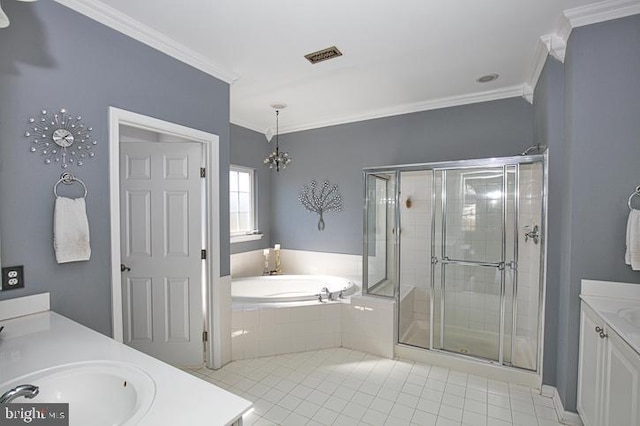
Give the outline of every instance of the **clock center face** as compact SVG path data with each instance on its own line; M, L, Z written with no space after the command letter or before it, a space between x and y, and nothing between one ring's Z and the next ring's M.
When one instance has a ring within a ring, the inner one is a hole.
M68 130L64 129L58 129L54 131L52 137L53 141L59 146L64 148L69 147L74 144L74 138L72 134Z

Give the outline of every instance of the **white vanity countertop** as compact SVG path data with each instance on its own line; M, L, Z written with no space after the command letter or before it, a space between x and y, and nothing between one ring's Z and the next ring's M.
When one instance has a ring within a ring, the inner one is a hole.
M627 308L640 308L640 284L631 284L600 281L582 280L582 290L580 296L584 303L597 313L608 325L640 355L640 327L635 326L619 315L620 311Z
M123 362L136 366L150 375L156 383L156 394L152 405L145 417L140 421L140 425L229 425L252 407L250 402L237 396L103 335L51 311L46 311L16 318L0 321L0 326L5 326L0 338L0 383L47 368L70 363L101 360Z

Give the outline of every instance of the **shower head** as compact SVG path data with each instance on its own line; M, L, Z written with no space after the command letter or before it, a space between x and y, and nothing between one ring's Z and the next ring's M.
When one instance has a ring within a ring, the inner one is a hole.
M521 153L520 154L521 156L525 156L530 154L533 152L542 153L546 148L546 146L539 144L531 146Z

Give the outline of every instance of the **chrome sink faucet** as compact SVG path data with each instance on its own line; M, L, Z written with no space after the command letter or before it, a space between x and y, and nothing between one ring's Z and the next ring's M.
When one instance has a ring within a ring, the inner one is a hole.
M20 385L6 392L0 396L0 404L5 404L10 402L19 397L23 397L31 399L38 395L39 391L39 387L32 385L27 384L23 385Z

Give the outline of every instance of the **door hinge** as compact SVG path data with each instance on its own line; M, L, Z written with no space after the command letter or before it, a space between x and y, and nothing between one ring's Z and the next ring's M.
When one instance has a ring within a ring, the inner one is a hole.
M207 256L206 249L202 249L201 252L201 259L204 260L208 257Z
M203 342L207 342L208 340L208 333L207 331L203 331L202 338Z
M200 167L200 176L201 178L205 178L206 176L206 170L203 166L201 169Z

